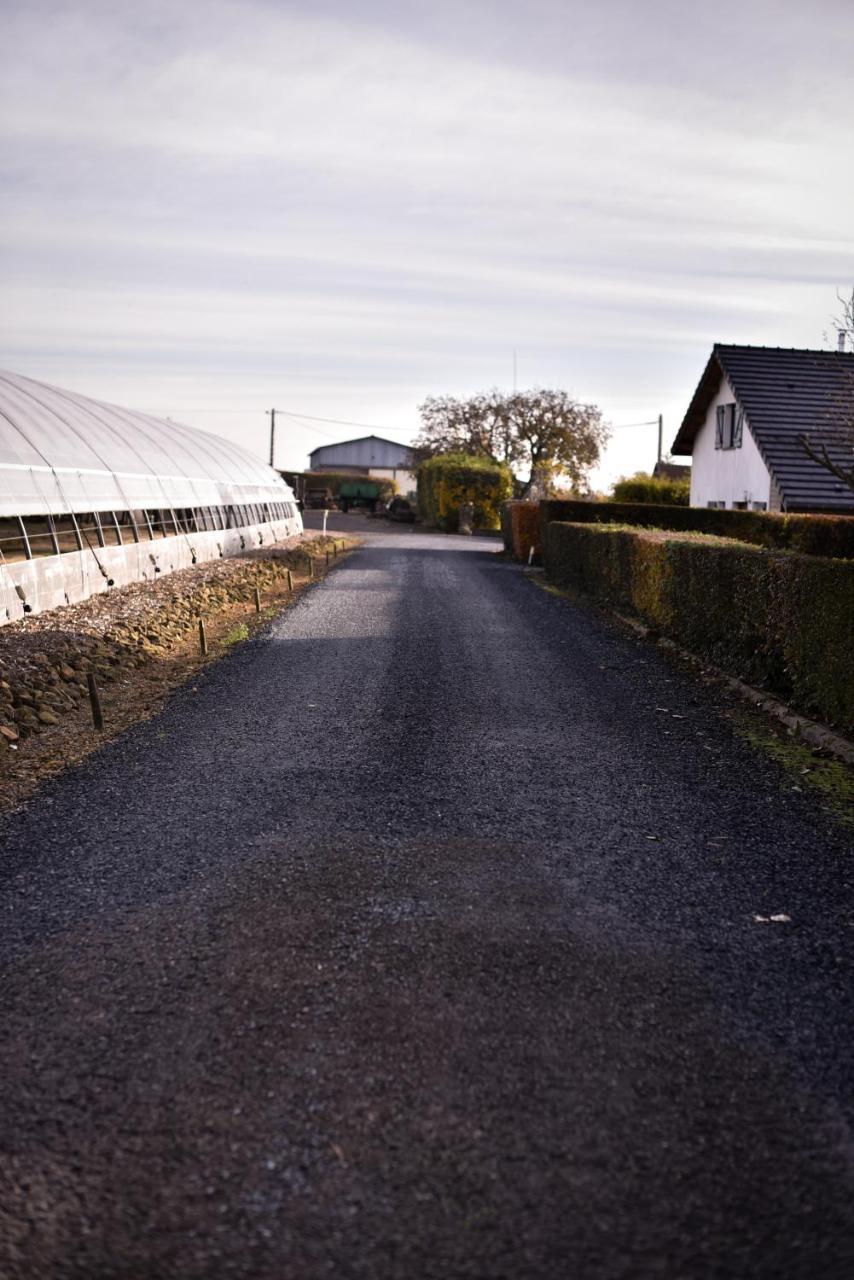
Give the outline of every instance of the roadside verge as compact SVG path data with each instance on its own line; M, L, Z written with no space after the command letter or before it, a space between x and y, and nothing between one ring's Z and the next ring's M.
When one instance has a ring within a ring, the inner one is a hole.
M309 536L181 570L153 583L135 583L66 607L38 614L0 628L0 812L20 805L46 779L76 763L134 723L154 716L174 690L298 599L305 590L337 564L359 541L348 536ZM90 678L94 678L105 725L100 733L93 726L89 689ZM204 623L204 653L199 622Z

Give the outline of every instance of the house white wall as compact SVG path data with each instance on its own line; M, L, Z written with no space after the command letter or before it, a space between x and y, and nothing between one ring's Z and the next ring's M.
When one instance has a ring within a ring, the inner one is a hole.
M715 449L717 406L737 401L728 379L724 376L717 394L709 406L705 420L694 441L692 460L690 506L705 507L711 502L725 502L727 508L733 507L735 503L766 503L769 510L773 508L771 477L751 433L745 416L741 447L734 449Z

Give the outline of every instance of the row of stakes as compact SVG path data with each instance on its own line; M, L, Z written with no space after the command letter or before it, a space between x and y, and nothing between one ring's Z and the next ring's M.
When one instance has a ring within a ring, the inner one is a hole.
M104 717L99 691L94 673L90 671L86 673L93 725L96 731L101 732L104 728ZM199 643L201 656L207 656L208 646L204 619L200 618L198 623ZM330 565L330 557L335 558L339 555L337 540L333 544L332 554L327 548L325 555L326 570ZM262 606L260 591L257 585L253 588L253 594L256 613L260 613ZM314 557L308 554L308 576L311 581L314 577ZM288 593L293 593L293 579L292 572L290 568L286 569Z

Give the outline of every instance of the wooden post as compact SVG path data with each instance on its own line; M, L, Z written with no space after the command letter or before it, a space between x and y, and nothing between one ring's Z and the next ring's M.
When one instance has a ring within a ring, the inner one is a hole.
M327 549L325 554L326 558L326 568L328 572L330 562L330 553L328 549Z
M336 559L338 555L338 544L336 539L333 543L333 554Z
M309 553L308 560L308 575L309 579L313 579L314 575L313 558Z
M254 588L254 600L256 613L261 613L261 601L259 589L256 584Z
M94 673L91 671L87 671L87 681L93 724L96 731L103 731L104 727L103 713L98 689Z
M293 592L293 580L291 568L287 568L287 582L288 592L291 593Z
M198 625L200 649L202 656L206 655L208 651L205 627L204 620L200 618Z

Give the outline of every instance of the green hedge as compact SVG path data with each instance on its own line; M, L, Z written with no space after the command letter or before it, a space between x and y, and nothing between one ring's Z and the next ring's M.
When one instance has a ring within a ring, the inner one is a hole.
M690 479L679 480L663 477L657 477L640 472L631 477L621 479L614 484L612 492L613 501L627 503L641 503L650 504L688 506L690 501Z
M365 473L345 472L338 473L334 472L306 472L304 476L306 489L314 489L327 488L334 497L338 497L342 485L362 482L376 485L384 499L393 497L396 489L395 484L391 478L372 476Z
M500 527L502 505L512 494L513 478L508 467L488 460L465 454L446 454L433 457L420 463L417 470L418 507L427 522L445 530L454 531L459 528L459 509L466 502L474 505L474 527L493 530Z
M678 531L693 531L720 536L767 547L795 550L808 554L839 559L854 559L854 516L784 514L615 502L590 502L579 500L546 500L541 503L541 524L562 520L577 523L613 523Z
M746 681L767 687L801 709L848 732L854 731L854 652L852 648L852 619L854 615L854 564L694 535L681 537L637 529L552 522L545 527L544 560L548 580L635 614L680 644Z

